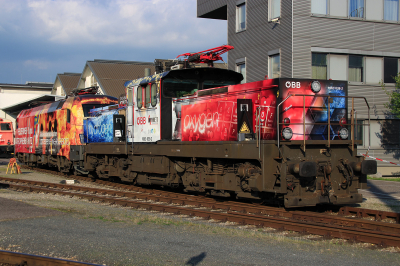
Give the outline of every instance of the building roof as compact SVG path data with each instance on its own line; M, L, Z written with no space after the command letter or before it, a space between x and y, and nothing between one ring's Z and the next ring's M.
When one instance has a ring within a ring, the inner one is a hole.
M228 0L197 0L197 17L202 18L206 18L223 20L227 20L227 10ZM236 0L236 5L241 4L245 2L244 0Z
M77 88L79 82L80 76L81 78L81 73L65 73L61 74L57 74L57 77L59 80L63 89L64 89L65 95L68 95L72 90Z
M53 83L39 82L27 82L24 84L14 84L0 83L0 87L7 88L12 88L19 89L17 88L26 89L42 89L40 90L46 89L51 90L53 87Z
M154 63L150 62L122 61L100 60L96 60L92 61L87 61L86 65L89 67L103 91L107 95L118 97L125 92L124 83L130 80L142 77L144 76L145 70L147 68L149 68L151 73L155 73L155 68Z

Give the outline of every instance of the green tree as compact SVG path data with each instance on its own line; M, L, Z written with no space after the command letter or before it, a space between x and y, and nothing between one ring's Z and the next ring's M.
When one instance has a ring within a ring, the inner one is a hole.
M384 104L384 106L390 110L390 111L395 117L400 118L400 72L398 75L394 77L395 81L395 90L391 91L387 90L385 84L382 82L380 82L382 88L389 97L389 102Z

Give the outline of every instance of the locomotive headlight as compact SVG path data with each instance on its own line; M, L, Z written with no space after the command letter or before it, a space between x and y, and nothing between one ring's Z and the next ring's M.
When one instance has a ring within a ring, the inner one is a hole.
M287 127L283 129L282 132L282 137L286 140L290 140L292 138L293 134L293 132L291 128Z
M311 85L311 89L314 93L318 93L321 89L321 85L319 81L313 81Z
M348 130L345 128L341 128L339 131L339 135L341 139L347 139L348 137Z
M283 122L285 125L289 125L290 123L290 118L286 117L287 118L284 118Z

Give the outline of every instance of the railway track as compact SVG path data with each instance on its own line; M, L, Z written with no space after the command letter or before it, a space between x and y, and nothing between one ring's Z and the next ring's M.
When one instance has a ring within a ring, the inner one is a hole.
M94 265L100 265L98 264L86 263L63 259L49 257L33 255L29 254L13 252L10 251L0 250L0 265L6 264L7 265L44 265L48 266L69 265L73 266Z
M186 199L190 199L190 195L174 192L170 192L163 190L152 189L148 189L141 187L129 185L113 182L101 180L96 180L88 177L73 175L73 176L63 173L51 170L46 169L29 167L22 165L21 168L33 170L40 172L67 177L71 179L79 180L89 182L94 182L106 186L125 190L130 191L142 192L147 193L151 195L164 195L170 197ZM384 220L389 221L396 223L400 223L400 213L382 211L367 209L345 206L340 208L337 212L338 215L345 216L351 216L359 218L370 218L376 221L380 221ZM293 212L289 212L284 209L280 208L276 208L270 207L268 212L272 215L282 216L290 218ZM241 208L238 206L242 206L242 203L237 201L231 202L233 208ZM214 202L218 202L214 199L206 198ZM263 206L264 211L269 207ZM244 206L250 206L248 203Z
M311 234L320 235L326 238L339 238L357 242L365 242L383 246L389 246L400 247L400 233L399 214L387 212L381 212L345 207L339 210L338 215L305 211L289 211L282 208L269 207L261 205L227 201L219 202L217 199L158 190L149 189L103 181L96 181L96 183L113 187L113 189L97 188L91 188L73 185L50 183L0 177L1 186L21 191L57 194L122 206L183 215L193 216L225 222L229 221L242 225L253 225L261 227L270 227L279 230L286 230L298 232L304 234ZM376 220L360 219L364 216L371 217ZM359 218L345 217L341 215L351 215ZM378 220L391 220L391 223Z

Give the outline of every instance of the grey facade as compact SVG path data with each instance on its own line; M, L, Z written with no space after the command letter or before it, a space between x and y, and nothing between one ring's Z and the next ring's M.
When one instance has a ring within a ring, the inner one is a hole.
M400 164L400 121L393 118L384 106L388 101L388 97L383 91L379 82L384 80L386 74L395 70L385 66L387 58L397 63L397 74L400 70L400 28L399 1L395 1L397 8L388 21L387 13L389 9L388 3L393 1L373 0L355 1L363 4L353 11L352 0L328 0L324 1L304 0L277 0L197 0L197 14L198 18L223 19L227 20L228 34L228 44L236 48L228 53L228 69L237 69L237 64L245 63L246 73L246 82L250 82L263 79L267 76L271 77L271 56L278 54L280 58L280 66L279 73L280 77L297 78L313 78L313 54L320 54L326 57L326 79L336 79L349 80L349 96L365 96L370 104L371 124L371 147L368 155ZM351 81L349 66L350 57L360 57L362 61L361 73L362 77L360 81ZM387 163L378 162L379 170L383 175L390 175L400 172L399 168ZM355 108L358 120L362 121L367 119L367 109L362 101L355 101ZM238 9L241 5L245 5L245 29L238 30ZM363 137L364 145L358 148L362 154L368 149L368 128L364 127ZM270 15L272 11L270 7L272 2L280 4L280 12L278 17L274 19ZM321 11L315 12L317 2L327 4ZM394 89L394 83L386 83L386 87L390 90Z

